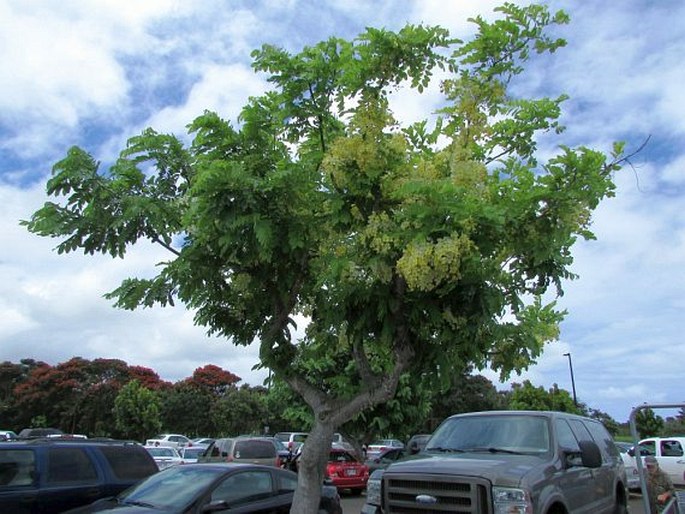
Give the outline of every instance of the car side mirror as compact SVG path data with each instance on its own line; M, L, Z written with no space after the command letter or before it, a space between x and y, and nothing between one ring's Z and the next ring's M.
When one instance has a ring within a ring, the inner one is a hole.
M579 443L582 465L591 468L599 468L602 464L602 458L600 450L597 444L593 441L585 440L581 440Z

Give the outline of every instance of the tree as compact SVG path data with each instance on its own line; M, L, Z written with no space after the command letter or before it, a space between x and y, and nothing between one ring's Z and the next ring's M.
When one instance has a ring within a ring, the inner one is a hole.
M58 254L79 250L124 258L131 244L147 239L169 250L169 261L151 264L153 278L129 278L107 296L120 308L131 309L182 302L195 311L195 322L241 346L259 341L261 364L287 383L312 409L313 425L302 456L293 512L315 512L333 430L366 409L392 399L403 373L447 383L453 369L492 367L505 377L528 366L542 352L545 342L556 339L563 314L549 296L562 293L563 280L573 279L571 248L579 237L591 239L590 216L601 200L614 194L613 174L621 164L623 145L615 143L611 158L594 149L563 147L543 164L536 157L538 134L564 132L558 121L565 97L529 99L513 97L509 89L533 53L554 52L566 43L545 35L547 25L567 23L567 15L536 5L521 7L508 3L497 9L500 18L491 23L476 17L477 35L467 43L453 39L444 28L409 25L397 32L370 28L353 41L331 38L294 55L268 44L253 53L255 70L266 73L275 89L246 103L237 129L214 113L205 112L188 126L194 141L186 147L178 137L149 130L132 138L108 171L100 172L98 162L84 150L74 147L54 167L46 192L55 197L24 223L34 234L60 238ZM392 93L400 87L422 95L437 73L445 76L440 85L445 98L436 115L401 126L390 111ZM295 316L306 316L304 332L296 332Z
M162 427L160 411L160 402L158 393L142 386L138 380L132 380L121 388L115 400L113 411L116 428L123 437L142 442L158 433Z
M635 423L637 431L641 438L653 437L659 435L664 425L664 421L662 417L655 414L651 408L639 409L635 416Z
M193 437L211 434L215 433L215 426L212 419L212 414L219 398L209 391L186 380L177 383L160 394L160 410L163 429L170 432L186 434Z
M264 387L251 387L246 384L240 387L232 387L217 402L212 412L213 422L220 434L225 435L250 434L263 434L268 420L265 397L267 392Z
M585 414L580 406L576 406L569 392L559 388L555 383L548 392L542 387L534 387L530 381L526 380L521 384L513 384L512 391L509 397L509 408L515 410L531 410L568 412L578 414Z

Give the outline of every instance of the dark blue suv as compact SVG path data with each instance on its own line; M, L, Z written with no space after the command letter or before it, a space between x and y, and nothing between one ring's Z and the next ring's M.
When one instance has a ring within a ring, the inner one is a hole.
M156 464L148 452L138 444L120 441L77 439L50 439L46 438L0 443L0 512L16 514L46 514L59 513L72 508L88 504L98 499L115 495L158 471Z

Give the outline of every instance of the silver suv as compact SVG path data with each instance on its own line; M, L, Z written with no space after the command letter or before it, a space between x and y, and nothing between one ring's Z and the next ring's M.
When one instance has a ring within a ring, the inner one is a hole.
M492 411L456 415L445 420L436 430L421 453L390 465L387 469L374 472L367 485L367 501L362 510L363 514L424 513L457 511L461 513L492 514L516 512L536 514L549 514L562 512L622 514L627 512L626 478L622 460L611 436L599 421L559 412L515 411Z

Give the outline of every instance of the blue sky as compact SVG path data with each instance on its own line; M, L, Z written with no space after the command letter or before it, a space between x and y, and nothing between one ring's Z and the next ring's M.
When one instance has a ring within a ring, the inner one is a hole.
M105 257L57 256L52 250L56 242L30 235L18 224L45 202L44 187L51 168L72 145L82 146L105 164L118 154L127 138L150 126L161 132L185 134L185 125L208 108L233 121L248 97L266 91L267 83L250 69L250 51L267 42L295 51L331 36L352 38L369 26L398 29L407 23L440 24L459 37L468 37L474 28L465 19L478 13L489 18L498 2L309 0L239 1L111 0L0 0L0 146L0 361L33 358L55 365L74 356L120 358L132 365L150 366L166 380L180 380L208 362L219 365L254 385L262 382L265 373L250 370L257 361L257 348L235 348L227 342L206 337L182 308L127 312L115 310L102 295L128 276L165 257L158 248L141 246L122 261ZM535 61L526 76L516 84L516 92L530 96L569 94L562 120L568 131L553 144L585 145L608 151L615 140L624 140L633 151L649 138L648 146L617 177L617 196L602 203L592 226L598 240L576 245L574 270L582 278L566 285L561 305L569 310L559 338L527 372L498 387L529 378L535 386L571 388L567 351L572 355L578 398L624 422L632 408L643 403L673 403L683 401L685 254L685 101L682 90L685 79L685 4L678 0L583 1L550 1L551 10L562 8L571 15L571 24L557 30L569 44L554 55ZM432 105L412 102L399 95L394 114L403 121L426 116ZM543 138L542 156L552 152Z

